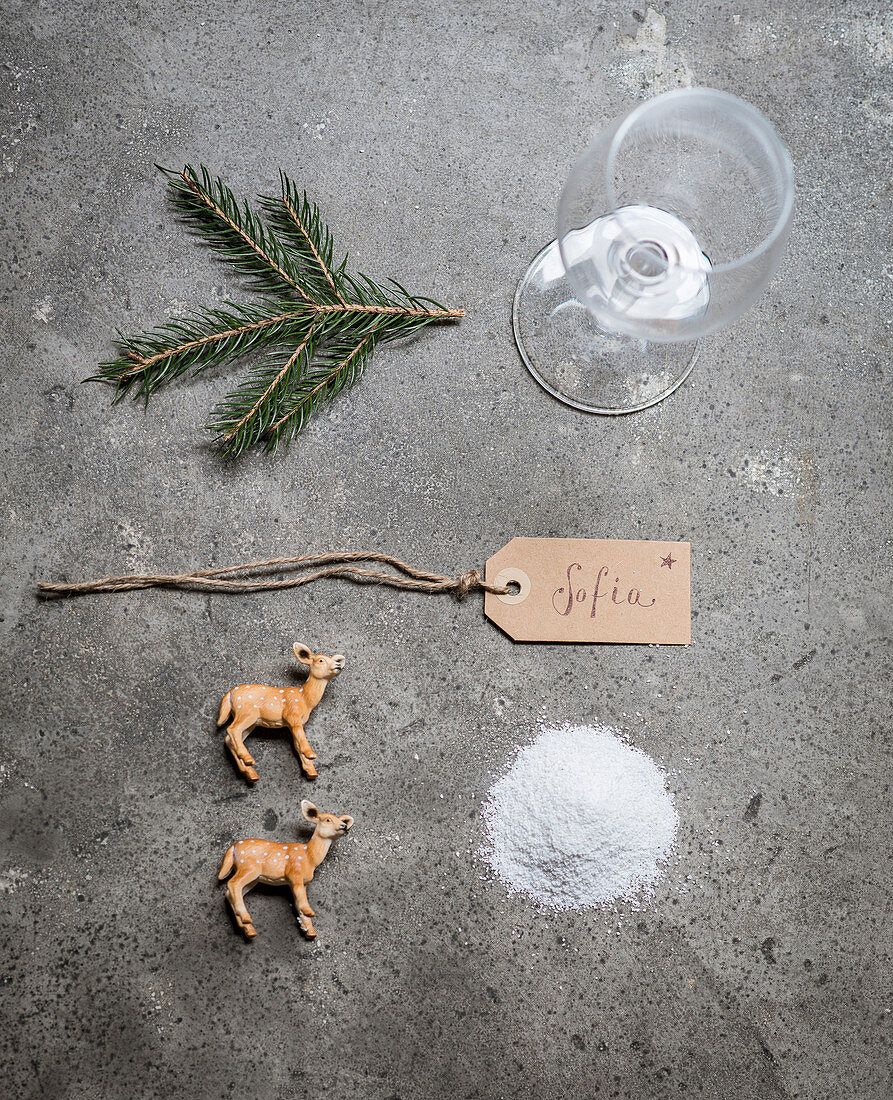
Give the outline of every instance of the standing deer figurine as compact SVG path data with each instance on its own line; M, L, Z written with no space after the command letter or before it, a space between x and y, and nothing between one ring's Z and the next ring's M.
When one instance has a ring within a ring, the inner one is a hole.
M326 856L333 840L345 834L354 823L350 815L338 816L321 812L310 800L303 800L300 805L304 818L316 825L308 843L281 843L259 839L244 839L232 844L225 854L218 875L219 880L224 880L235 867L235 873L227 884L226 897L239 927L248 939L257 935L244 901L244 892L251 889L257 882L274 885L286 885L291 888L301 930L309 938L316 938L316 933L311 920L315 914L308 901L305 885L312 880L315 870Z
M312 711L320 701L330 680L342 671L346 660L342 654L329 655L313 654L306 645L295 643L293 649L298 660L309 666L309 675L302 686L277 688L259 684L243 684L229 690L222 701L217 724L222 725L232 718L225 736L225 742L239 769L249 781L256 782L259 778L254 766L255 762L245 746L244 739L256 726L289 729L304 772L309 779L318 776L312 761L316 756L305 735L304 727Z

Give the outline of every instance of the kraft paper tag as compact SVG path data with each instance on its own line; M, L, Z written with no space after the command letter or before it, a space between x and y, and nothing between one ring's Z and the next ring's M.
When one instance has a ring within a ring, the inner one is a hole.
M686 645L691 644L690 542L669 542L579 539L515 538L486 562L485 580L499 584L514 582L508 595L485 594L485 615L516 641L652 643Z

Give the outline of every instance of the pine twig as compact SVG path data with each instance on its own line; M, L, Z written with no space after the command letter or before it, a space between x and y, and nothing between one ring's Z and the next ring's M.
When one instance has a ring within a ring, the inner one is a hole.
M101 363L97 374L88 380L114 384L117 399L130 392L147 400L158 387L189 370L196 374L212 365L260 351L265 357L251 369L247 378L219 404L209 425L221 450L236 455L257 444L269 451L291 441L317 411L359 380L378 344L402 337L429 324L461 318L465 310L448 309L429 298L413 295L392 279L384 286L362 274L347 273L347 256L335 263L333 238L314 203L281 172L281 195L260 198L266 222L245 202L240 204L226 184L202 166L197 170L188 165L180 172L164 169L174 205L188 225L224 260L249 277L265 297L255 306L226 303L226 309L203 308L140 335L119 337L117 358Z
M281 442L288 442L299 432L315 409L324 403L329 403L345 385L352 385L363 372L373 350L375 335L374 330L363 337L352 350L331 369L319 371L316 376L308 372L302 380L302 386L293 391L288 409L272 426L271 437L274 441L271 449Z
M136 396L148 397L161 385L192 369L196 373L227 359L234 359L262 347L266 348L298 338L312 315L296 304L268 301L256 307L227 303L228 309L203 309L184 317L174 319L154 330L135 336L119 336L119 354L116 359L101 363L97 374L86 380L115 384L117 400L133 389Z
M188 164L179 174L161 168L169 177L172 201L184 220L233 266L252 277L262 289L281 292L296 291L307 302L313 301L300 285L298 273L294 271L277 238L270 233L246 203L241 208L230 189L219 179L214 179L203 165L198 172Z
M281 366L282 354L254 370L248 380L216 408L214 421L208 426L220 434L219 449L224 452L236 454L260 440L281 414L288 394L293 391L306 367L313 357L315 349L315 329L311 328L307 335L294 351L288 354ZM250 400L252 404L246 411L245 406Z
M334 244L332 236L327 227L321 224L318 210L304 192L299 196L293 182L280 170L281 195L277 197L263 196L261 203L271 225L294 256L306 278L313 280L321 298L333 297L342 306L348 305L335 283L333 258ZM347 259L346 255L337 269L338 276L343 274ZM324 286L319 283L320 275L324 281Z

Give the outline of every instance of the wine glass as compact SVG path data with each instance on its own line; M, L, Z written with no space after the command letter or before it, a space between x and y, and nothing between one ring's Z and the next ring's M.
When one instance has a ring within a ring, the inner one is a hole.
M528 369L543 387L564 403L587 412L615 415L645 409L679 388L696 362L700 338L730 323L752 304L770 280L782 256L790 227L794 191L791 158L769 121L755 107L728 93L706 88L674 90L644 102L603 131L577 161L561 194L555 239L537 254L515 291L513 325L517 346Z

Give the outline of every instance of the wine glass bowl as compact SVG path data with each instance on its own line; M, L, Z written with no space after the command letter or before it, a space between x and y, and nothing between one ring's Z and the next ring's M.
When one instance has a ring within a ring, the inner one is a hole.
M559 201L556 239L536 257L518 287L513 312L515 335L523 360L540 383L562 401L588 411L617 414L647 407L677 389L694 365L699 338L730 323L752 304L771 278L783 254L793 209L793 173L790 157L768 120L754 107L727 93L698 88L670 92L645 102L603 131L575 164Z

